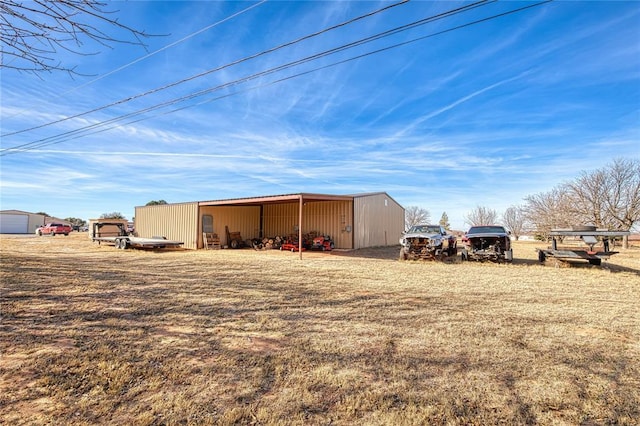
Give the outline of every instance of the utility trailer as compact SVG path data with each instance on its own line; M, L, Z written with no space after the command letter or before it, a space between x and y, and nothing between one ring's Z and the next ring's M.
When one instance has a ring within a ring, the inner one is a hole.
M104 243L113 245L119 249L126 249L130 247L139 248L156 248L177 247L183 245L183 242L168 240L164 237L156 236L149 238L138 237L128 234L127 225L119 222L113 222L101 221L93 223L90 236L93 241L99 244Z
M589 264L596 265L601 265L602 261L619 252L610 250L610 239L629 235L630 231L613 231L605 229L598 229L594 226L584 226L567 229L554 229L548 234L552 238L551 247L544 249L537 249L538 253L538 259L542 264L548 258L554 258L562 260L586 260ZM564 245L566 238L572 239L571 243L580 243L572 245L558 246L558 240L560 238Z

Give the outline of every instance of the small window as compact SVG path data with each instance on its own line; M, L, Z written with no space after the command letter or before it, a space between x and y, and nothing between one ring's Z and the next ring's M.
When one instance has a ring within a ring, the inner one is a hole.
M212 233L214 232L213 227L213 219L212 215L203 215L202 218L202 232L208 233Z

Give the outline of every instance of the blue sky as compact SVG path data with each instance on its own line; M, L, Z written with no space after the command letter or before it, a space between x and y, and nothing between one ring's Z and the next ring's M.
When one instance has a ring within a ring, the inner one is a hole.
M1 208L45 212L58 217L94 218L117 210L131 220L135 207L160 198L170 203L305 192L339 194L386 191L401 205L426 207L435 223L445 211L454 229L466 230L464 217L478 205L502 212L510 206L522 204L525 196L547 191L585 171L603 167L617 157L640 157L640 2L557 1L472 25L467 24L534 3L517 1L492 3L272 73L267 71L470 3L417 1L404 4L229 67L223 66L269 50L392 4L388 2L300 1L296 2L138 1L112 3L120 22L159 36L146 39L147 50L131 44L113 44L111 50L88 42L81 48L98 55L81 56L61 51L58 58L84 76L71 77L66 73L20 74L3 68L1 78ZM6 150L39 141L44 142L21 153ZM59 121L30 131L22 130Z

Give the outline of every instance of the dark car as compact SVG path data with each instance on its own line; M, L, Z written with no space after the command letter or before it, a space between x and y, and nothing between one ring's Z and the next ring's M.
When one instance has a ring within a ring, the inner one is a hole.
M510 232L506 230L503 226L493 225L486 226L472 226L462 239L464 246L461 252L462 260L478 260L482 261L486 260L498 262L502 261L509 262L513 261L513 252L511 246Z

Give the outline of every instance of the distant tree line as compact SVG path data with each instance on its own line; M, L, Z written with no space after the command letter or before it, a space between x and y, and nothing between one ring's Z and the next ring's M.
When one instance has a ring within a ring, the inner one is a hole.
M126 217L120 212L115 211L108 213L104 213L100 215L100 219L113 219L126 220ZM87 221L79 218L71 217L63 219L67 222L74 226L78 226L79 227L87 225ZM158 205L164 205L168 204L167 201L160 199L162 200L153 200L148 202L145 206ZM36 213L44 216L49 217L51 216L44 212L40 212Z
M88 223L84 220L79 218L69 217L68 217L64 219L64 220L69 223L74 227L80 227L88 225L86 224Z
M121 219L119 220L126 219L126 218L122 213L118 212L113 212L111 213L105 213L100 216L100 219Z
M549 191L527 196L523 204L509 207L500 217L496 211L484 206L477 206L465 216L465 223L471 226L501 224L508 228L516 239L527 233L533 233L538 239L547 239L550 231L557 228L570 228L576 225L590 225L611 230L630 230L640 224L640 159L627 159L619 158L599 169L591 171L583 171L572 181L561 183ZM430 216L428 210L411 205L405 212L405 225L428 221ZM448 222L445 212L440 223Z
M525 197L525 203L522 207L523 215L528 225L542 235L546 235L553 228L567 228L577 224L587 224L614 230L630 230L640 222L640 159L617 159L605 167L589 172L582 172L575 180L560 184L549 191Z

